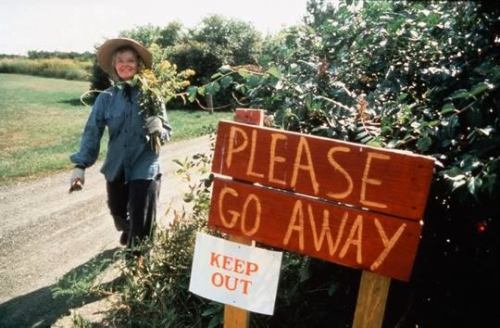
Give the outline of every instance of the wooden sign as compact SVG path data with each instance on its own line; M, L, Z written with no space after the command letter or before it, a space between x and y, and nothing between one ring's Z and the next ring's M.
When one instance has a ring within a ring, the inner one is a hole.
M219 122L212 172L234 178L240 182L216 178L213 191L209 225L223 231L274 246L312 256L351 267L363 269L401 280L409 280L421 230L420 222L426 202L432 175L433 162L431 158L400 151L389 150L285 131L231 122Z
M409 280L422 226L418 222L392 217L385 215L332 204L319 200L291 193L255 186L226 179L215 178L213 189L209 224L226 233L247 237L265 244L311 256L354 268L364 269L401 280Z
M325 199L417 221L422 218L432 175L433 159L406 152L377 148L325 138L300 134L274 129L222 121L219 125L212 169L213 172L232 177L236 179L256 183Z

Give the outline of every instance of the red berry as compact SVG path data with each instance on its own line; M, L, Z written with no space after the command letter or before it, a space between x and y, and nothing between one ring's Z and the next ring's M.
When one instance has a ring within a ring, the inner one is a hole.
M476 224L476 229L478 233L484 233L487 229L487 223L484 221L480 222Z

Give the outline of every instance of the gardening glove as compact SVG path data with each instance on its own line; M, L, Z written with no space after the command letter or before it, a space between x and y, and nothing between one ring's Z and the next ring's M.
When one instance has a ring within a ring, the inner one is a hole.
M162 121L159 117L155 116L150 116L145 119L145 127L149 135L157 134L160 135L164 132L163 122Z
M145 124L144 126L146 130L149 137L149 140L151 147L156 154L159 154L162 143L162 139L165 134L165 130L163 126L163 121L159 117L155 116L150 116L145 119Z
M76 166L73 170L70 181L70 187L69 192L77 191L81 190L84 184L85 178L85 169L77 167Z

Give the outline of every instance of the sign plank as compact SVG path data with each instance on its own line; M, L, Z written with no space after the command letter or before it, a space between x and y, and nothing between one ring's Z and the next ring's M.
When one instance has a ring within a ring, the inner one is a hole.
M354 268L363 269L404 281L409 280L422 226L418 222L331 203L314 198L268 188L216 177L214 181L209 219L209 226L230 234L242 236L273 246Z
M417 221L422 218L431 181L434 162L432 158L406 152L372 147L320 137L226 121L221 121L218 128L212 171L219 174L230 176L236 179L296 192L375 211Z

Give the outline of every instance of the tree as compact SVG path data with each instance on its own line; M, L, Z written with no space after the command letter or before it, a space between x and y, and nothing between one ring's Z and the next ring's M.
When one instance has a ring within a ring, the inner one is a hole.
M202 21L191 33L191 38L196 41L207 44L215 55L225 64L235 65L248 64L252 64L256 63L256 57L260 50L261 36L259 32L255 30L252 24L233 19L227 19L219 15L213 15L205 18Z
M215 15L204 18L195 29L191 30L184 40L167 49L167 57L182 69L193 68L196 73L195 83L202 85L208 83L207 87L198 88L198 94L205 98L208 108L212 108L213 102L221 103L225 106L231 104L231 93L220 89L218 83L210 83L210 79L222 65L236 65L256 63L256 57L260 53L261 43L261 37L251 24L236 20L226 19L221 16ZM216 99L211 98L216 94Z
M223 63L222 59L216 55L208 44L196 41L189 41L175 45L168 50L167 57L182 70L189 68L195 69L196 74L196 83L201 84L207 83L210 79L210 77Z
M138 26L130 30L126 30L119 33L120 37L125 37L133 39L141 43L146 47L150 46L157 41L160 37L161 30L159 27L148 24L149 25Z
M173 21L168 24L163 28L160 29L158 38L157 38L156 42L161 48L165 48L173 46L179 43L184 36L184 28L181 22L177 21Z

